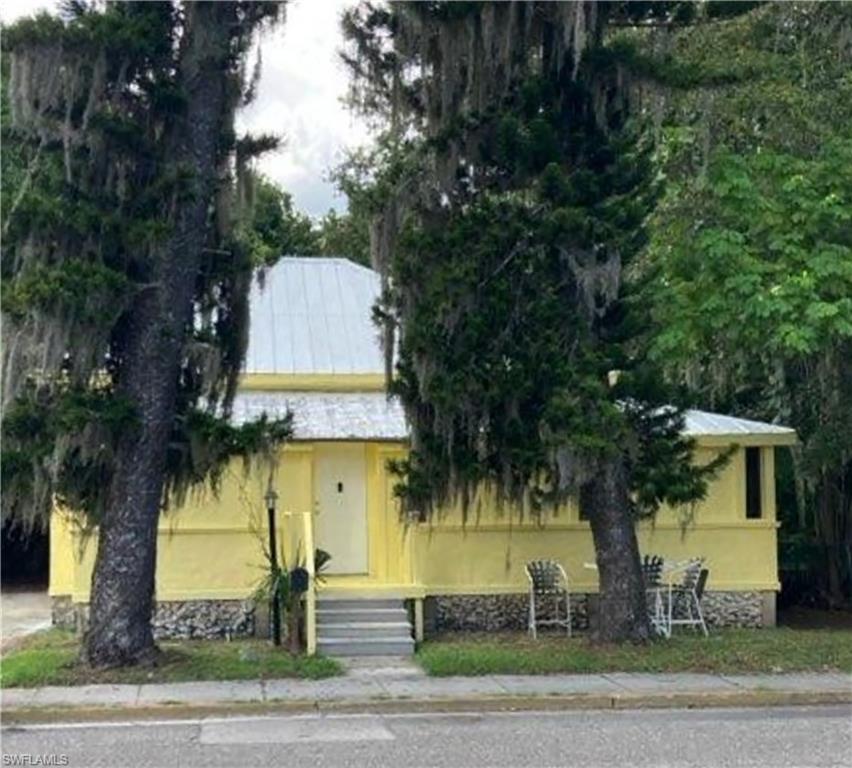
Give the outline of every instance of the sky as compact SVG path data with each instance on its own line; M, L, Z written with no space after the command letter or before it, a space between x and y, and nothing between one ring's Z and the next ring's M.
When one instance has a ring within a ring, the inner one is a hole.
M327 178L328 171L341 160L346 148L365 143L370 136L364 122L350 114L340 101L347 89L347 76L337 53L342 42L339 19L344 8L352 4L352 0L294 0L288 4L285 22L262 36L262 72L256 100L238 116L238 128L255 133L273 133L285 139L282 148L258 161L259 170L292 194L296 208L317 218L333 208L340 212L346 209L346 199L338 194ZM6 23L43 9L53 10L55 3L51 0L4 0L0 6L0 18Z

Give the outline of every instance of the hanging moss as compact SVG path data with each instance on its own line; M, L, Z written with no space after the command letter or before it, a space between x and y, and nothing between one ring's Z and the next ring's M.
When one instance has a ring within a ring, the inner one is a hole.
M113 478L116 441L132 438L135 415L125 398L127 371L123 353L135 303L158 289L154 276L159 250L172 232L182 203L201 194L193 168L171 161L167 130L187 104L175 77L181 34L193 4L161 3L79 5L63 20L44 14L4 29L3 153L18 163L3 186L3 516L26 526L45 523L55 496L97 523ZM217 162L221 204L211 216L206 237L209 246L195 280L194 327L185 329L171 452L188 459L169 462L167 489L181 491L221 470L230 457L270 448L290 434L287 420L230 427L228 421L247 342L248 296L256 257L235 233L250 210L251 162L275 141L269 137L236 137L233 112L252 90L243 62L260 24L279 15L278 3L235 4L239 24L232 30L224 72L229 98Z
M4 285L2 297L4 312L17 319L23 318L28 311L42 312L61 306L69 310L83 322L109 322L119 314L131 284L125 275L101 264L89 264L77 261L66 261L54 267L38 264L26 274L19 275L17 279Z
M234 426L229 421L200 410L192 410L177 423L169 451L169 463L177 468L170 475L167 491L169 500L180 507L190 490L209 487L217 491L223 470L231 459L238 458L242 460L244 469L247 473L255 460L275 464L275 449L292 436L292 416L271 421L265 415L254 421L241 426Z
M373 260L383 275L383 297L375 316L383 323L390 389L404 404L413 437L411 455L393 466L401 479L396 488L406 510L425 514L458 500L466 512L482 488L493 491L499 503L530 511L577 495L602 464L618 454L631 468L636 514L652 513L664 497L678 503L701 496L716 465L701 470L689 467L690 444L678 435L683 420L679 409L657 410L668 393L651 391L635 324L641 308L633 305L623 272L644 244L643 224L657 196L649 160L650 147L628 119L634 81L626 57L604 47L604 24L609 18L643 24L677 21L677 4L579 2L555 3L396 3L390 10L367 4L345 16L344 29L350 48L344 57L353 73L352 103L387 126L384 144L407 159L382 166L367 183L377 198L370 242ZM609 373L622 371L619 386L610 386Z
M3 421L3 442L2 465L5 509L9 519L25 528L42 525L41 511L54 494L71 509L96 519L101 510L107 485L103 482L111 476L111 462L117 439L135 428L135 413L127 401L116 397L104 388L85 389L57 382L52 385L44 381L30 381L20 395L5 409Z

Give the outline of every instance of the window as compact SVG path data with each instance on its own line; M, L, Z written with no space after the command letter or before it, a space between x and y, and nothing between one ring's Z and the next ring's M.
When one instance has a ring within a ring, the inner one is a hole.
M761 459L760 448L754 447L747 447L745 453L746 475L746 519L760 519L762 515L762 507L761 488L762 484L761 473Z

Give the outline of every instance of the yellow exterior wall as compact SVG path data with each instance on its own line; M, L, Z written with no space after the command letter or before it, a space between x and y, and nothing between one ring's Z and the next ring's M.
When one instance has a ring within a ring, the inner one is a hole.
M65 512L58 509L52 514L49 536L49 595L54 596L70 595L73 591L76 559L72 550L74 543L72 535L72 521Z
M156 591L158 600L221 599L242 599L252 594L264 572L263 548L267 541L267 516L264 498L269 476L268 469L259 464L247 476L238 460L224 472L218 496L207 490L192 494L180 508L169 510L160 518ZM413 583L408 541L390 492L392 481L387 477L386 460L403 455L400 445L366 443L368 540L369 571L365 576L325 576L323 589L400 590ZM313 443L294 443L284 449L274 475L274 486L279 496L277 522L279 549L290 568L296 563L296 552L303 560L305 552L301 513L314 509ZM51 564L50 595L57 596L70 595L75 602L88 602L96 545L95 535L84 544L66 516L56 509L51 526Z
M569 523L538 530L530 526L515 527L493 526L465 531L455 528L423 526L416 534L415 556L418 566L417 577L426 594L502 593L525 590L528 586L523 567L528 560L553 558L563 564L574 589L579 592L596 591L597 585L596 572L583 566L595 560L591 531L586 523ZM774 523L765 520L739 524L695 526L683 533L678 525L641 525L639 532L640 552L658 554L674 560L703 556L710 571L709 590L778 590Z
M506 592L526 589L523 567L529 559L554 558L563 563L577 591L593 591L596 587L595 572L582 566L595 560L589 524L580 520L575 504L544 515L543 524L484 505L464 526L458 510L451 510L429 523L403 525L392 493L393 479L386 468L387 460L404 456L403 444L367 443L365 447L367 472L368 574L353 576L326 576L320 587L327 591L388 592L405 595ZM181 509L166 513L160 523L156 596L159 600L238 599L250 596L263 572L262 546L266 539L265 494L269 472L260 466L246 476L237 462L224 475L218 498L209 492L194 494ZM707 499L690 511L662 509L654 521L639 525L640 551L677 559L692 556L705 556L710 572L710 590L777 590L777 573L773 447L762 448L764 517L760 520L745 520L745 472L743 451L738 451L710 488ZM287 564L294 565L296 549L305 538L301 513L313 509L313 443L295 443L283 449L273 482L279 495L277 524ZM75 602L87 602L95 548L93 538L80 554L79 538L63 513L56 511L51 528L51 596L70 595ZM701 462L711 459L717 448L700 447L696 459Z
M244 390L279 391L316 391L339 392L354 391L358 392L377 391L384 391L387 382L384 374L367 373L363 374L259 374L246 374L241 378L240 388Z
M577 506L572 504L544 515L542 524L528 517L522 520L506 511L501 513L487 505L470 511L468 525L463 525L459 510L453 510L428 523L418 524L414 538L415 578L428 594L505 593L527 589L524 564L531 559L553 558L561 562L577 592L597 590L596 570L584 566L596 561L589 523L580 520ZM688 509L661 508L654 520L641 523L638 530L640 552L677 560L697 556L704 557L709 571L708 589L721 591L778 590L774 479L774 447L762 448L763 519L747 521L745 511L745 453L739 449L709 487L706 499ZM710 461L720 449L699 445L695 457L698 464Z

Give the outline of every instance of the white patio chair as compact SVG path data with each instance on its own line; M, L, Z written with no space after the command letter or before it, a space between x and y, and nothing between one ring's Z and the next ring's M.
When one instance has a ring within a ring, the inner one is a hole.
M526 571L529 582L529 611L528 628L533 639L537 639L537 627L542 626L552 626L565 627L569 638L571 634L571 613L569 583L565 570L558 562L550 560L538 560L527 563ZM538 618L537 609L547 599L552 599L554 608L554 618L548 619ZM560 618L561 607L564 603L566 617Z
M646 593L646 604L650 623L657 634L668 637L671 632L667 622L668 618L668 612L664 602L664 587L662 583L662 577L665 563L662 557L655 555L645 555L642 562L642 570Z
M709 636L701 606L701 600L709 573L708 569L704 568L702 559L697 559L689 562L683 571L682 582L678 585L671 585L669 589L668 620L668 632L670 636L673 626L691 626L695 628L700 628L705 636Z

